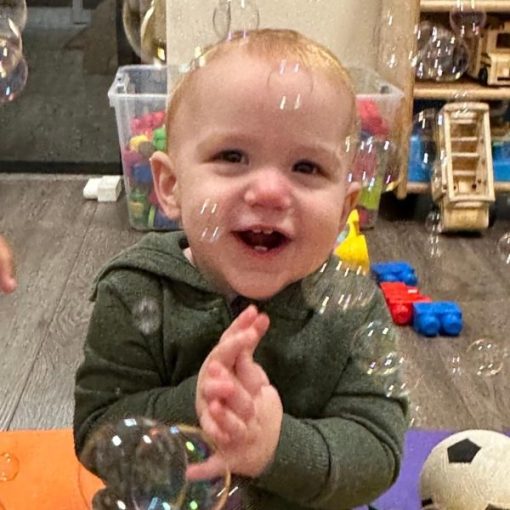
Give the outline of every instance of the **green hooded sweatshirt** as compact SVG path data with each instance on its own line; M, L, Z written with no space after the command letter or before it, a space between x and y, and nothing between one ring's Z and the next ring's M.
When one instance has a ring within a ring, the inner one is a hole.
M381 319L391 324L384 301L372 280L353 274L339 278L332 258L325 274L317 281L317 273L289 286L269 300L255 304L270 317L270 328L255 351L255 361L261 365L281 398L284 412L279 441L273 461L259 478L246 481L245 499L246 507L263 510L296 510L312 508L338 510L369 503L391 486L399 472L406 423L407 403L404 399L386 397L383 376L369 376L353 358L351 350L356 331L369 321ZM99 274L93 296L95 302L84 349L85 357L76 374L74 432L76 453L81 454L90 433L101 424L139 415L171 424L184 423L198 426L195 404L197 375L204 360L234 318L234 312L225 298L216 291L182 253L188 242L181 231L164 234L149 234L138 243L115 257ZM354 306L318 314L316 305L329 292L334 298L355 288L370 297Z

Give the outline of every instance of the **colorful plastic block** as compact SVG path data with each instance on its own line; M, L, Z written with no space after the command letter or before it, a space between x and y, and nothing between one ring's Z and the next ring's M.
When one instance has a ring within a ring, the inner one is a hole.
M384 296L394 323L401 325L407 325L411 323L413 318L413 304L420 302L432 302L431 297L422 295L416 287L407 285L401 282L381 282L380 287Z
M425 302L413 304L413 329L418 333L430 337L438 335L457 336L462 331L463 323L462 311L460 307L456 302L446 301L427 303Z
M414 268L408 263L404 261L395 261L391 262L385 262L375 263L371 265L372 272L378 284L385 282L401 282L413 286L417 284L418 280Z

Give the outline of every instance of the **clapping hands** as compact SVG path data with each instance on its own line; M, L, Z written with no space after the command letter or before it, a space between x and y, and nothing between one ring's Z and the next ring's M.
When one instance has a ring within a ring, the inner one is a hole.
M258 477L272 461L278 443L283 413L281 401L277 391L270 383L264 370L252 358L258 344L269 328L269 317L259 312L255 306L249 305L235 320L223 334L218 344L211 352L204 362L198 376L196 406L201 428L214 442L219 450L204 463L188 466L188 477L192 479L213 478L222 474L227 467L235 474L250 477Z

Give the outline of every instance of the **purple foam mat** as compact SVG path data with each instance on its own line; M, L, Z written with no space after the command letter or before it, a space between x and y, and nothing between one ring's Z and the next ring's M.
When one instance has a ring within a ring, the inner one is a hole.
M403 461L399 477L394 485L384 494L379 499L373 503L372 507L378 510L421 510L419 491L419 480L422 467L425 461L433 448L444 439L457 431L445 430L426 430L412 429L407 432L405 440ZM361 507L357 510L366 510L367 507Z

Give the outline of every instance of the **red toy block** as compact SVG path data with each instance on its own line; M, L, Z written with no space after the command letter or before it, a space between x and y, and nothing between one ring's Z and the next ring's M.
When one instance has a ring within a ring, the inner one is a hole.
M399 325L407 325L411 323L413 318L413 303L422 302L432 302L431 298L420 293L417 287L409 286L402 282L381 282L380 287L383 293L391 315L394 322Z

